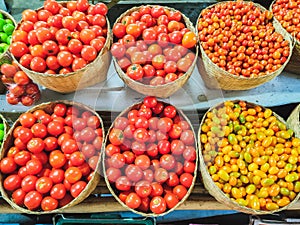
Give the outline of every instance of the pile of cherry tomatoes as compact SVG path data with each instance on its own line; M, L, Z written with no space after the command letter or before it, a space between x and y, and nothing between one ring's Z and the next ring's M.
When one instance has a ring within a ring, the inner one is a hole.
M275 17L288 32L299 41L300 41L300 1L298 0L289 0L291 1L283 0L276 0L272 6L272 11Z
M146 96L142 103L136 105L127 110L117 117L109 131L106 140L104 164L106 182L112 189L117 199L135 212L148 213L159 215L177 207L188 195L188 191L192 188L196 174L197 166L197 153L194 133L189 123L175 107L166 103L159 101L154 97Z
M91 111L81 107L58 102L44 110L40 109L32 110L21 114L16 124L9 132L7 140L12 140L10 146L5 149L5 154L0 163L0 170L3 175L2 185L7 194L14 204L32 211L50 211L65 206L80 195L94 175L94 172L98 164L101 147L102 147L103 137L102 123L99 117Z
M40 91L38 85L32 82L32 80L28 77L24 71L20 70L16 63L8 64L10 63L5 63L1 65L0 70L2 75L1 76L1 81L5 84L8 89L8 93L6 95L6 100L9 104L14 105L18 104L20 102L25 106L30 106L40 99Z
M118 64L127 76L132 79L143 83L155 86L160 85L174 81L185 74L192 64L194 60L195 56L194 52L197 40L195 33L189 28L187 28L182 14L178 11L160 6L142 6L137 9L121 17L113 26L114 43L111 48L111 53L116 59Z
M102 49L106 42L107 26L106 14L108 9L104 3L99 3L91 6L87 0L70 1L64 4L56 2L55 0L45 0L43 8L37 10L27 9L22 12L22 20L12 36L12 43L9 50L22 66L36 72L52 74L63 74L73 72L81 69L94 60Z
M268 11L263 11L252 2L245 2L241 0L237 1L223 2L215 5L202 11L197 26L201 45L206 54L216 65L234 75L253 78L271 73L279 69L287 60L290 54L289 40L285 40L280 33L276 32L272 22L272 13Z

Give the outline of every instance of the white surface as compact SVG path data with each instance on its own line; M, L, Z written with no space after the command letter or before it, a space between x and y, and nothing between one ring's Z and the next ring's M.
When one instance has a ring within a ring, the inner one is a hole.
M188 82L182 88L169 98L163 100L173 104L181 109L192 110L196 109L205 110L219 102L226 100L240 99L252 102L268 107L300 102L300 75L292 74L285 72L278 76L274 79L254 89L245 91L225 91L208 89L206 88L196 67ZM72 100L83 103L98 111L121 111L127 107L141 100L144 96L136 92L127 87L118 76L112 64L107 74L107 80L94 86L76 92L71 94L62 94L43 88L42 93L42 99L38 102L44 102L63 99ZM0 95L0 111L10 112L13 111L18 112L25 111L29 108L21 105L12 106L6 103L5 99L5 95Z

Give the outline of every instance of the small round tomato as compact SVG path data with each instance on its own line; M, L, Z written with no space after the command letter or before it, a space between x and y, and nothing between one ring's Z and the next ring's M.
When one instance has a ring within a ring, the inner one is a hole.
M23 150L21 151L20 151L17 153L16 154L14 157L14 161L20 166L22 166L26 165L27 162L31 159L31 155L30 152Z
M19 58L28 53L29 53L29 49L25 43L20 41L16 41L18 42L13 42L10 46L9 48L11 53L16 57Z
M111 129L111 130L109 134L109 141L114 145L119 145L123 143L124 139L124 135L122 130L120 129L115 128Z
M15 162L13 157L5 157L1 160L0 165L0 170L3 174L4 173L8 174L13 172L17 169L17 165L16 162Z
M49 156L49 161L50 165L54 168L60 168L64 166L67 161L65 154L63 153L59 150L54 150L53 152L52 150Z
M187 190L185 186L181 185L178 185L173 188L173 193L177 196L179 200L183 199L186 195L187 194Z
M40 207L41 202L43 198L41 194L37 191L33 191L35 190L28 192L25 196L24 201L24 205L30 210L35 210Z
M43 151L44 149L45 144L43 140L44 139L38 138L32 138L32 139L28 141L27 146L27 148L30 152L35 153L39 153Z
M169 178L166 182L167 185L171 187L174 187L179 184L180 181L178 175L174 172L170 172L169 174Z
M186 146L185 150L183 152L183 156L185 160L193 162L194 161L195 161L197 156L196 155L196 151L194 147L192 146Z
M61 183L64 179L64 171L61 169L52 168L52 169L49 175L49 178L51 178L54 184Z
M112 30L114 35L118 38L120 39L124 37L126 33L126 26L124 24L120 23L115 23Z
M4 179L3 184L4 188L8 191L13 191L21 187L21 184L22 180L20 176L16 174L11 174L13 175L10 175Z
M125 170L125 173L129 180L132 181L136 182L142 179L143 175L143 173L142 169L135 165L131 164L127 166Z
M121 176L116 180L115 184L116 188L121 191L128 191L130 190L132 185L130 180L125 176Z
M180 138L181 132L182 134L182 130L181 126L180 126L177 124L173 124L171 129L168 133L169 135L172 139L176 139Z
M176 164L176 160L174 156L170 154L165 154L161 156L160 159L160 163L161 167L167 170L170 170L174 168Z
M166 202L164 198L160 196L156 196L152 198L150 202L150 209L153 213L157 214L160 214L165 212L167 208Z
M36 159L32 159L30 160L26 163L26 167L27 173L33 175L37 174L42 171L43 166L40 160Z
M43 198L41 202L41 209L44 211L48 211L55 210L58 206L58 200L50 196L47 196Z
M135 130L133 135L135 140L138 142L139 142L143 143L148 141L149 140L149 136L148 131L144 128L139 128Z
M143 180L136 183L135 187L135 191L138 195L139 197L143 198L147 197L151 194L152 188L150 182L146 180Z
M183 152L185 149L185 145L183 141L179 140L172 140L171 145L171 150L172 154L176 155L180 155L184 153Z
M189 173L186 173L186 172L180 175L180 182L183 186L187 188L191 187L191 186L193 182L193 175Z
M176 116L177 112L176 108L174 106L170 105L168 106L166 106L163 111L164 116L168 117L169 118L174 118Z
M13 202L20 206L23 206L26 193L25 191L20 188L16 190L12 193L12 198Z
M59 200L64 198L66 194L66 189L64 185L61 183L57 183L59 184L56 184L51 188L50 193L51 197L55 198L55 199Z
M165 194L164 198L166 202L167 207L170 209L174 208L179 202L179 200L175 194L173 193L166 193L166 196Z
M64 128L64 127L62 123L56 121L52 121L48 123L47 128L48 133L54 136L59 136L62 132L63 134Z
M120 169L114 168L115 167L111 167L107 169L106 172L106 176L109 182L116 182L117 179L122 175Z
M144 155L139 155L135 158L135 162L134 162L136 166L140 167L143 170L145 170L149 168L150 166L150 158L146 155L142 154Z
M68 168L65 172L65 179L72 184L80 180L82 176L82 173L78 167L77 167L72 166Z
M197 38L194 32L190 31L186 32L183 36L182 41L182 46L186 48L190 48L195 47L195 46L197 42Z
M164 183L169 177L168 171L166 169L162 168L159 168L155 170L154 174L154 178L157 182L162 183Z
M51 178L47 177L42 177L37 180L35 185L35 189L42 194L48 193L51 189L53 185L53 182Z
M130 65L127 69L126 74L129 75L127 76L134 80L139 80L143 78L144 74L144 72L142 66L138 64L134 64Z
M141 203L141 199L136 193L132 192L133 193L130 193L127 197L125 201L125 204L129 207L133 209L135 209L139 207Z
M155 69L159 70L164 68L164 65L166 61L166 59L164 55L158 54L160 55L155 55L152 60L152 65L153 65Z
M67 67L71 65L73 61L73 58L71 53L67 51L60 51L57 55L57 59L59 64L63 67Z
M163 117L159 119L157 123L157 128L161 131L165 133L169 132L172 128L173 123L172 119L171 119L168 117Z
M184 144L189 145L193 145L195 141L194 136L194 134L192 130L185 130L181 133L180 138L180 139Z
M85 181L78 181L72 185L70 191L70 192L72 196L73 197L75 198L80 195L80 194L85 188L87 184Z

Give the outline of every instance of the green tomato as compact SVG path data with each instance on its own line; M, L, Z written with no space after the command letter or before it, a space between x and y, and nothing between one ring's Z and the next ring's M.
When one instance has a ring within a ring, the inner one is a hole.
M0 34L0 39L2 43L6 43L6 39L7 41L8 35L6 33L2 32Z
M0 130L4 130L4 124L2 123L0 123Z
M6 24L9 24L14 25L13 21L10 19L5 19Z
M6 42L9 46L11 44L12 36L13 35L9 35L7 38Z
M0 141L2 141L4 137L4 131L2 130L0 130Z
M2 18L3 20L4 16L1 12L0 14L0 18Z
M11 35L13 32L15 28L13 24L6 24L3 26L3 30L7 35Z
M0 31L3 31L3 27L6 23L4 19L0 18Z

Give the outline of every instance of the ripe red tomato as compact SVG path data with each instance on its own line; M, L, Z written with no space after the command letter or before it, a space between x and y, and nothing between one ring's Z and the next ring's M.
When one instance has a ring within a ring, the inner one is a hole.
M49 162L52 167L58 169L56 168L60 168L64 166L67 161L65 154L63 153L59 150L54 150L53 152L52 150L49 156Z
M175 167L176 163L176 160L174 156L169 154L165 154L161 156L160 159L160 163L161 167L167 170L171 170Z
M175 194L173 193L166 193L166 196L165 194L164 198L166 202L167 207L170 209L174 208L179 202L179 200Z
M134 64L130 65L127 69L126 73L131 79L135 80L139 80L143 78L144 74L144 72L142 66L138 64Z
M61 122L54 121L52 121L48 123L47 128L48 133L54 136L59 136L62 132L63 134L64 128L63 124L59 123Z
M43 151L44 149L45 144L43 140L44 139L38 138L32 138L32 139L28 141L27 146L27 148L30 152L35 153L39 153Z
M33 159L29 160L26 164L26 169L28 174L35 175L42 171L43 166L40 160L36 159Z
M152 198L150 202L150 209L153 213L160 214L166 211L167 205L166 207L166 202L164 198L160 196L156 196Z
M143 180L136 183L135 187L135 191L140 198L144 198L149 196L151 194L152 190L151 184L150 182L146 180Z
M53 182L51 178L47 177L42 177L37 180L35 185L35 189L42 194L44 194L48 193L51 189L53 185Z
M114 145L118 145L122 144L122 143L124 140L124 135L122 130L115 128L114 128L110 131L109 136L109 141Z
M50 196L47 196L43 198L41 202L41 209L45 211L49 211L54 210L58 207L58 200Z
M135 209L139 207L141 203L141 199L136 193L132 192L133 193L128 194L127 198L126 196L125 204L129 207L133 209Z
M53 185L53 186L50 191L50 193L51 197L56 199L59 200L64 198L66 194L66 190L65 186L61 183L60 183Z
M17 169L17 165L16 162L15 162L13 157L5 157L1 160L0 165L0 171L3 173L9 174L13 172Z
M146 155L142 154L144 155L140 155L136 156L135 160L134 164L135 162L135 165L139 167L143 170L145 170L149 168L150 166L150 158Z
M25 191L24 191L20 188L16 190L12 193L12 198L13 202L20 206L23 206L26 193Z
M28 192L25 196L24 201L24 205L30 210L35 210L39 208L42 200L43 199L42 194L41 194L38 192L33 190L33 191Z
M115 183L117 189L121 191L128 191L130 190L132 185L130 180L126 177L128 176L122 176L118 178Z
M82 176L82 173L78 167L77 167L72 166L68 168L65 172L65 179L72 184L80 180Z
M71 186L70 192L73 198L75 198L79 196L80 194L85 188L87 184L85 181L79 180L81 181L78 181Z
M179 200L183 199L187 193L187 190L185 186L181 185L178 185L173 188L173 193L177 196Z
M131 164L127 166L125 170L125 173L129 180L132 181L136 182L142 179L143 175L143 173L142 169L137 166L133 164Z
M179 184L180 181L178 175L174 172L169 172L169 178L166 182L167 185L171 187L174 187Z
M191 187L193 180L193 175L189 173L186 173L186 172L180 175L180 182L183 186L187 188Z
M21 182L22 180L20 176L16 174L13 174L8 176L4 179L3 184L4 188L9 191L13 191L21 187Z
M169 177L168 172L166 169L162 168L159 168L155 170L154 173L154 178L157 182L162 183L166 182Z
M49 178L51 178L54 184L62 183L62 182L64 179L64 172L65 174L64 170L55 168L52 168L52 169L49 175Z

